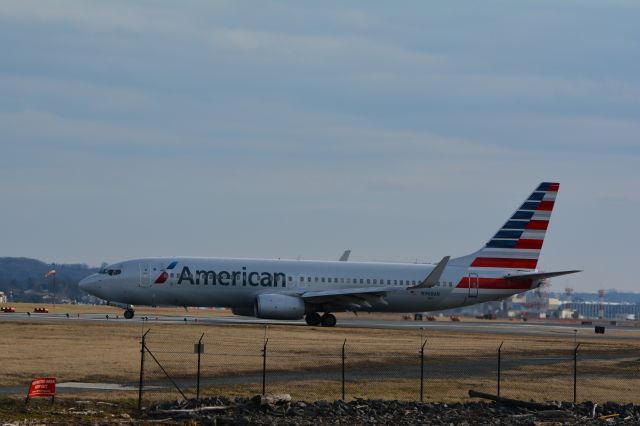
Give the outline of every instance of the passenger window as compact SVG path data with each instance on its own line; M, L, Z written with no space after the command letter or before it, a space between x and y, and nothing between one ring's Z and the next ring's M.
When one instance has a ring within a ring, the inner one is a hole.
M344 278L341 278L340 281L342 283L344 283Z
M370 279L367 279L366 282L368 284L370 284Z
M364 279L360 279L360 284L364 284Z
M373 279L373 284L377 284L377 280L375 279Z
M292 280L292 276L288 276L288 281L291 282Z
M393 280L394 285L397 285L397 280Z
M403 280L400 280L400 285L403 285Z
M325 283L323 282L325 282L325 278L323 276L321 279L321 282Z
M347 284L351 283L350 282L350 278L345 279L347 280Z

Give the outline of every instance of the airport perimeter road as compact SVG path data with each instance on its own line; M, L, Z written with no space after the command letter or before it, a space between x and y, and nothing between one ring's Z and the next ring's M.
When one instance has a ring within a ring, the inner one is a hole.
M454 322L445 320L432 322L424 321L368 319L360 317L349 319L339 318L337 328L403 329L419 329L452 332L503 334L546 336L573 335L577 332L578 337L596 337L604 339L640 339L640 329L627 327L607 326L605 335L594 335L594 326L585 326L572 324L536 323L485 321ZM203 317L167 315L149 316L138 316L130 320L124 319L122 315L115 316L111 313L94 313L77 315L55 314L29 314L22 312L14 313L0 313L0 321L94 321L118 323L139 323L146 320L150 325L155 323L164 324L192 323L218 325L236 325L240 324L263 325L285 325L299 327L308 327L303 321L287 321L265 320L248 317L232 316Z

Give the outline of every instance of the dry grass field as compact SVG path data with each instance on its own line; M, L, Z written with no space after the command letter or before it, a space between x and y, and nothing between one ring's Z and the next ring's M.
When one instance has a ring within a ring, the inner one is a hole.
M26 387L32 378L53 375L60 382L138 383L141 335L148 327L147 346L169 373L187 388L193 388L197 359L192 347L204 333L205 352L202 359L203 392L245 396L260 393L263 342L268 338L268 392L287 392L300 399L340 399L340 376L342 347L346 339L347 393L349 397L415 399L419 397L419 354L422 338L427 338L425 394L428 400L451 401L465 400L469 389L494 391L497 346L503 341L503 393L508 396L530 399L571 399L573 338L565 335L546 337L429 331L424 335L418 330L363 329L243 325L163 324L87 322L73 321L1 321L2 347L0 354L0 373L4 386ZM627 339L598 339L594 336L581 337L581 384L580 399L597 399L640 400L640 363L637 357L628 354L640 354L640 342ZM148 355L146 359L147 382L152 388L145 394L151 399L178 397L175 391L154 389L154 383L166 383L166 377ZM83 396L105 398L133 397L134 392L95 392Z

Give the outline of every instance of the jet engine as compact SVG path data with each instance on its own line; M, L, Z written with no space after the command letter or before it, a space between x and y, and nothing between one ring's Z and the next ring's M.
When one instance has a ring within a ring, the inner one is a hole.
M255 316L259 318L268 319L290 320L301 319L305 313L305 304L302 298L295 296L280 294L261 294L256 297L255 308Z

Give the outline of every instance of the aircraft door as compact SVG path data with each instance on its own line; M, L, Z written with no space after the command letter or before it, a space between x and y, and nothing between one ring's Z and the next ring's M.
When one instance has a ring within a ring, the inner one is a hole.
M468 297L471 298L477 298L479 293L479 277L477 273L469 273L468 278L469 285L468 288Z
M303 289L305 289L307 284L304 280L305 279L302 274L298 273L292 275L293 279L293 284L292 284L294 288Z
M141 263L139 264L140 276L140 287L150 287L151 285L151 272L150 270L151 268L149 263Z

